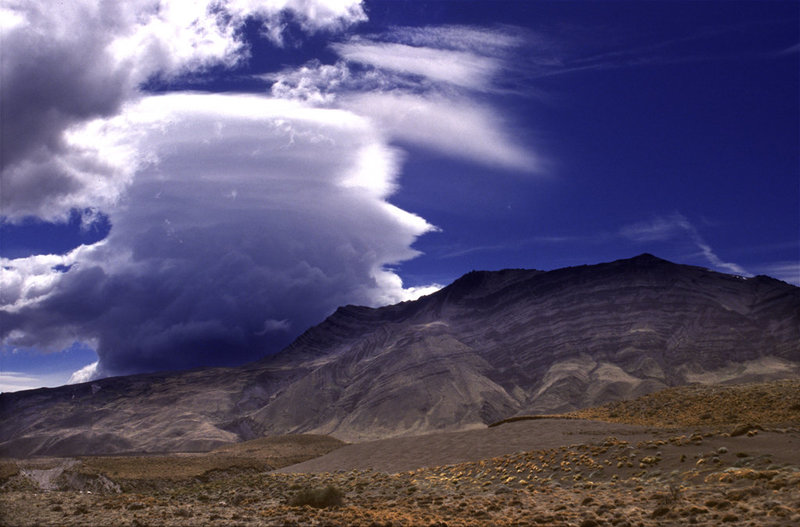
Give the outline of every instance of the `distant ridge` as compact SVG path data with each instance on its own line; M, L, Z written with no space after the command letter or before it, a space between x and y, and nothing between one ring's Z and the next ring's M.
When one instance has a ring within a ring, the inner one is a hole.
M765 276L746 278L670 262L646 253L626 260L546 271L514 269L470 272L439 291L414 301L378 308L346 306L307 331L281 353L241 367L125 377L95 381L95 391L88 384L0 395L0 454L76 454L94 452L206 450L225 443L273 434L296 433L328 434L349 441L483 426L515 415L564 412L642 395L670 386L743 382L797 377L800 367L800 288Z

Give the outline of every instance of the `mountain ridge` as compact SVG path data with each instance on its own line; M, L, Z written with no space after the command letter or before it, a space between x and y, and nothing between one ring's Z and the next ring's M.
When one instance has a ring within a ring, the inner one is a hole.
M800 288L766 277L746 278L674 263L646 254L633 258L547 271L516 269L469 272L440 290L414 301L380 307L342 306L279 353L243 366L105 379L88 384L0 395L0 452L31 454L73 453L90 448L111 452L200 450L264 435L291 433L329 434L350 441L479 427L515 415L569 411L641 395L670 386L697 383L741 382L798 376L800 369Z

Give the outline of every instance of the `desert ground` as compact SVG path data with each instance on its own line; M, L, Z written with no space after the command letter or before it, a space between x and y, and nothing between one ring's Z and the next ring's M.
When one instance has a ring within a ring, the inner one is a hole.
M231 445L206 453L59 458L5 459L0 462L0 525L119 526L237 525L244 526L403 526L554 525L593 526L708 525L800 526L800 380L745 385L675 388L633 400L565 415L517 417L486 428L348 444L329 437L302 435L267 438Z

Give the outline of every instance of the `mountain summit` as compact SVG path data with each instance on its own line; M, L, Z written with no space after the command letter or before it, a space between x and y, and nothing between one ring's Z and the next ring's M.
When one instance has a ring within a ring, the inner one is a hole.
M800 369L800 288L764 276L745 278L669 262L645 253L632 259L547 271L513 269L470 272L438 292L414 301L378 308L343 306L278 354L242 367L112 378L85 384L0 395L0 452L17 455L98 452L203 450L224 443L271 434L313 432L353 440L478 427L518 414L565 411L644 394L664 387L685 384L738 382L796 376Z

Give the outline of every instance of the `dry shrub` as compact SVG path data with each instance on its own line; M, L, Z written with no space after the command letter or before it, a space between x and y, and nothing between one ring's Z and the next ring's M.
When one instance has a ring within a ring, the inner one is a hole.
M307 505L316 508L321 508L338 507L342 505L343 499L343 493L337 488L331 485L329 485L323 488L302 489L289 500L289 505L294 506L303 506Z

